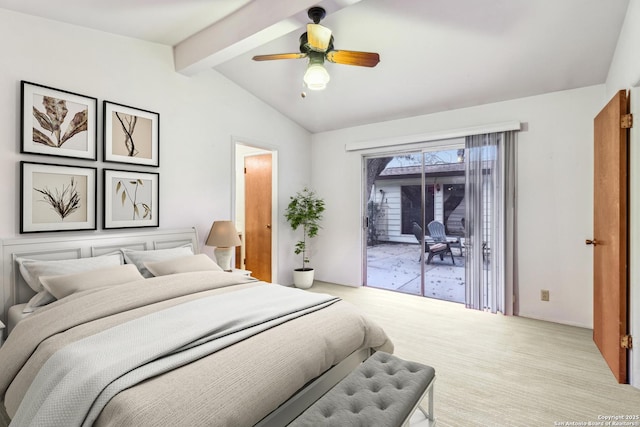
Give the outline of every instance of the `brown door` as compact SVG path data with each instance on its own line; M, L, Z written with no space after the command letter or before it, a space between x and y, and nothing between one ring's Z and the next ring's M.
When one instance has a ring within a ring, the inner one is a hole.
M272 277L271 266L271 244L272 238L271 234L272 212L272 158L271 154L258 155L245 157L245 269L252 271L252 276L264 281L271 282Z
M622 117L629 113L629 100L625 91L620 91L594 119L594 273L594 322L593 339L619 383L627 383L627 350L621 344L623 338L627 333L628 303L628 224L627 220L628 180L628 130L622 124Z

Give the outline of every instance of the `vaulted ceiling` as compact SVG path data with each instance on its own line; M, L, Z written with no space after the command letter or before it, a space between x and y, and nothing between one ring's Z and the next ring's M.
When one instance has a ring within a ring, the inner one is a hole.
M213 68L313 133L581 87L604 83L630 0L254 0L0 0L2 8L108 32L173 46L176 71L190 76ZM327 9L327 17L320 23L333 31L335 48L380 53L381 62L374 68L325 63L331 79L324 91L308 91L301 81L307 65L307 59L252 62L253 55L298 52L300 37L309 21L306 10L315 4Z

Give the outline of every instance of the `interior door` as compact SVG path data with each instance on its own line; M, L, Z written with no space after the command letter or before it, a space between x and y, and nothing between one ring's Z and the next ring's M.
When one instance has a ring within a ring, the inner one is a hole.
M624 127L622 119L629 113L629 100L624 90L618 92L594 120L594 239L586 242L594 244L594 322L593 339L619 383L627 383L627 349L623 347L622 341L628 332L628 150L628 129Z
M271 282L272 278L271 264L272 230L272 154L245 156L245 268L252 272L252 276L260 280Z

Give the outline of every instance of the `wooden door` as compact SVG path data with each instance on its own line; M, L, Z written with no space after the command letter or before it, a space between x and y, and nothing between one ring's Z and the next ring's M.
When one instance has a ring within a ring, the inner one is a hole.
M594 259L594 322L593 339L619 383L627 383L627 349L623 347L622 342L628 331L628 208L628 130L623 123L629 112L629 101L625 91L619 91L594 120Z
M252 271L252 276L264 281L271 282L272 277L271 264L271 253L272 237L271 233L272 215L272 154L263 154L245 157L245 255L245 269Z

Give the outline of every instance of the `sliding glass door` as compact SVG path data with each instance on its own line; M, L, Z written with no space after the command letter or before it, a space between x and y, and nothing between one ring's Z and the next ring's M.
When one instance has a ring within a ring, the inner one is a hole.
M450 149L433 151L398 152L383 156L365 157L365 208L366 214L365 285L369 286L463 303L465 299L464 245L465 237L465 179L464 150L461 145Z
M449 144L444 148L407 152L398 152L364 157L364 201L366 216L365 224L364 285L463 303L469 308L509 314L513 313L514 277L515 193L515 131L467 136L457 144Z

